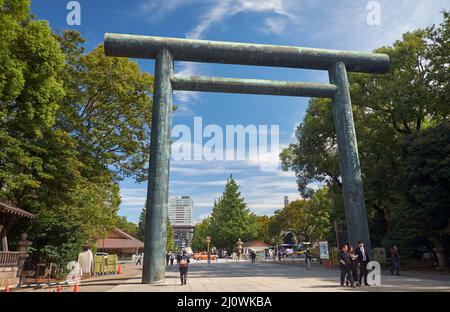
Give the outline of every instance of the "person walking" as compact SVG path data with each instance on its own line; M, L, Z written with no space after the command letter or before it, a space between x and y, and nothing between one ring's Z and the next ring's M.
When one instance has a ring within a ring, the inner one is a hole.
M340 282L341 286L345 286L346 277L349 280L351 287L355 288L353 278L351 272L351 263L347 245L341 245L341 250L338 255L339 264L340 272L341 272L340 277Z
M139 254L137 257L136 265L142 265L141 260L142 262L142 254Z
M251 263L256 263L256 253L252 250L250 254L251 259Z
M188 268L189 262L190 264L189 256L188 256L186 251L183 251L183 255L180 257L179 266L178 264L179 268L180 275L181 285L186 285L187 280Z
M358 246L355 251L356 255L358 256L357 260L359 264L360 268L360 272L358 281L360 286L362 285L362 280L364 277L364 282L365 286L370 286L367 282L367 275L368 273L367 268L367 264L371 261L369 253L365 250L363 241L358 241Z
M167 252L166 255L166 264L168 267L170 260L170 252Z
M392 276L394 273L395 270L397 276L400 276L399 272L400 266L400 257L398 247L396 244L394 244L391 249L392 267L390 271Z
M282 255L282 253L280 249L278 252L278 261L281 261Z
M181 258L181 256L178 252L176 256L177 264L178 266Z
M312 257L310 250L308 250L310 249L306 250L305 255L305 260L307 268L307 270L310 270L311 269L311 265Z
M171 252L170 255L170 265L173 266L174 264L175 255Z

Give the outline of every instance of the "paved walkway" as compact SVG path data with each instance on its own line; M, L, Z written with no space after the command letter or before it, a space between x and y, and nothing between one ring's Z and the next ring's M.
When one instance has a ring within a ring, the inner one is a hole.
M303 266L299 266L262 263L253 264L246 262L231 262L227 263L191 263L187 285L181 286L176 266L168 267L165 283L154 285L141 285L141 271L135 277L127 280L122 280L119 285L108 287L107 291L112 292L299 292L310 291L331 292L366 291L445 291L450 292L450 276L442 275L415 273L406 273L400 277L383 274L381 286L351 288L339 286L339 271L316 266L310 272Z

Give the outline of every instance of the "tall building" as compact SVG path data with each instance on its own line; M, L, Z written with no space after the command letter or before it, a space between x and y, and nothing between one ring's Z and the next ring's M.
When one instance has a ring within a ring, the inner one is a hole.
M178 247L183 249L191 246L191 242L193 237L194 228L193 223L193 218L192 214L193 208L193 199L189 196L173 196L169 198L168 211L169 219L173 227L174 233L174 237L175 243Z
M289 200L288 196L284 196L284 205L285 207L289 205Z
M170 221L172 225L193 225L192 213L193 207L193 199L189 196L173 196L169 198L168 209L168 213Z

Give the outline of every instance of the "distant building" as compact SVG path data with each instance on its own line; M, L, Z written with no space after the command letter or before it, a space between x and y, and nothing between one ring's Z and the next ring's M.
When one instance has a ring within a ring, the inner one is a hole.
M256 240L254 241L252 241L244 243L243 247L244 251L244 254L250 254L251 251L254 251L256 253L264 253L269 250L270 245L262 241Z
M285 207L289 205L289 200L288 196L284 196L284 205Z
M105 238L99 239L96 242L96 246L97 252L105 252L111 254L118 254L119 259L130 258L134 254L143 253L144 243L130 235L119 229L115 228L116 229L111 230Z
M194 225L175 225L173 226L174 234L174 239L175 243L180 249L184 249L190 247L191 247L191 243L193 238L194 229Z
M182 249L190 247L192 241L194 229L193 220L193 199L189 196L173 196L169 198L168 211L169 219L173 227L175 244Z
M189 196L173 196L169 198L168 209L168 213L170 221L172 225L193 225L192 211L193 209L193 199Z

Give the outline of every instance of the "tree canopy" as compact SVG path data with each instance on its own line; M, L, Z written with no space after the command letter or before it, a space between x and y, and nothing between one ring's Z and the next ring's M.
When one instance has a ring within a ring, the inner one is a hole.
M244 199L239 191L239 186L231 175L227 181L223 195L214 204L210 220L211 243L216 247L225 249L231 252L237 247L236 242L240 239L244 242L254 239L257 235L258 225L252 214L247 207Z
M443 12L444 20L442 24L406 33L391 46L381 48L374 51L388 54L391 59L391 68L389 73L382 75L372 75L356 73L349 74L350 89L368 213L371 236L374 246L402 240L406 247L412 240L404 240L404 234L410 229L416 233L407 237L422 236L424 240L432 239L431 232L444 224L448 214L443 207L442 197L448 197L448 187L444 190L442 183L449 183L441 166L446 164L446 148L445 143L449 111L449 77L450 49L449 34L450 16L448 12ZM299 190L306 198L313 196L314 192L309 186L317 182L327 185L332 203L331 220L344 227L342 189L335 133L330 100L312 99L309 104L305 118L296 131L297 142L284 149L280 156L284 170L291 170L296 173ZM429 222L424 230L415 224L432 219L438 222ZM427 155L424 141L436 145L436 149L431 148ZM400 220L400 211L407 212L408 217ZM439 175L440 180L432 178Z
M117 225L133 231L132 226L117 215L120 203L120 193L118 182L122 177L133 176L139 179L146 170L152 102L151 97L153 78L140 70L136 63L126 59L105 57L102 45L88 52L84 48L84 39L76 31L66 31L60 34L52 32L47 22L35 20L30 11L30 0L1 0L0 5L0 68L0 175L0 196L11 201L23 209L37 214L37 219L31 223L19 221L9 230L12 243L19 232L27 231L41 260L63 264L76 258L81 246L87 242L92 243Z

